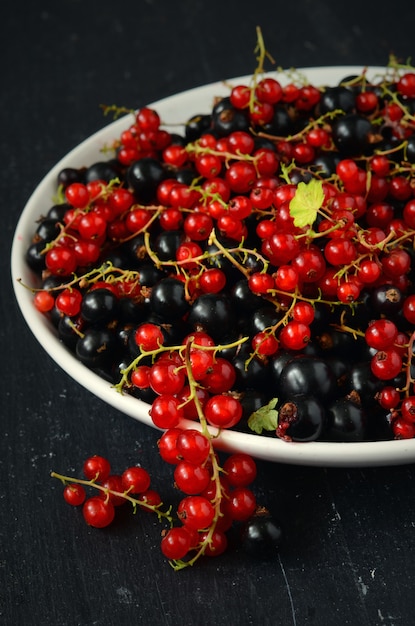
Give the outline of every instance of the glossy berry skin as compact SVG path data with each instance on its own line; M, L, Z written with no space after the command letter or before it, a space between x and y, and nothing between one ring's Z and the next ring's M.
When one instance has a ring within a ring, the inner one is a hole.
M257 473L256 463L250 455L243 453L235 453L227 458L223 466L223 469L230 485L235 486L247 486L255 480Z
M191 546L191 536L185 527L175 527L167 531L167 532L162 539L161 544L161 551L166 558L173 560L178 560L184 558L188 552Z
M99 455L94 455L85 460L83 467L83 471L85 476L88 480L96 480L103 481L107 479L110 474L111 470L111 465L107 459Z
M209 424L218 428L230 428L236 425L240 420L242 416L242 407L239 401L231 396L219 394L211 397L205 404L205 416Z
M261 559L269 559L275 557L279 550L283 542L284 534L280 524L267 512L260 511L243 524L241 531L241 544L243 549L251 556Z
M323 437L324 441L339 441L356 442L365 440L367 426L367 415L363 408L351 400L346 398L340 398L331 405L328 410L328 425Z
M118 298L109 290L105 288L96 289L84 295L80 309L82 317L87 321L91 323L106 323L117 317L118 311Z
M146 492L150 488L151 479L149 473L144 469L138 466L134 466L136 467L131 467L125 470L121 476L122 484L124 490L131 494L134 494Z
M63 493L64 498L67 503L73 506L79 506L83 504L86 498L86 492L83 486L79 484L73 483L75 484L70 484L65 486Z
M183 498L178 507L178 516L184 525L190 529L197 530L202 530L210 527L215 515L215 511L213 506L208 499L199 495L191 495Z
M324 400L334 396L336 392L336 381L332 371L326 361L316 357L300 356L297 358L291 359L283 368L280 375L280 388L284 398L290 399L291 396L296 394L313 395Z
M89 525L96 528L103 528L111 524L115 516L115 510L113 505L110 500L105 500L98 496L93 496L86 500L83 506L83 515L86 522Z
M199 465L186 460L181 460L176 466L174 472L174 478L177 488L188 495L194 495L202 493L206 489L207 489L211 481L211 477L208 469L204 466Z
M238 486L233 489L229 496L229 498L226 503L226 511L228 512L232 519L240 522L249 519L254 513L257 507L256 497L252 491L247 486Z
M277 435L284 439L300 442L312 441L320 438L324 430L326 422L326 412L321 402L313 396L301 395L294 395L279 408L279 413Z
M181 457L187 461L196 464L202 464L207 460L210 450L210 444L209 440L205 435L194 429L186 429L178 434L176 442L176 448Z

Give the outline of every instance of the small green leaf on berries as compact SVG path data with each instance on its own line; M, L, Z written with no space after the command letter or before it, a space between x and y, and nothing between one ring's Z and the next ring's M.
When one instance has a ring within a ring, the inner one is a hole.
M262 430L275 431L278 425L278 412L275 408L279 398L273 398L269 403L252 413L248 419L248 425L251 430L258 434L262 434Z
M318 211L322 206L324 199L324 195L323 184L321 180L311 179L308 183L302 182L299 183L294 196L290 202L289 208L290 214L294 221L294 226L301 228L312 225L316 219Z

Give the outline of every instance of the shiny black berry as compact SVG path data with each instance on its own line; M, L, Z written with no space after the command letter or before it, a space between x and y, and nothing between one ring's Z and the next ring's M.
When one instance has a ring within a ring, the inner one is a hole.
M174 278L167 277L160 280L157 284L152 287L149 302L152 311L166 321L174 321L181 318L189 310L189 305L186 299L185 288L184 283Z
M365 411L363 407L349 398L338 398L328 409L327 413L328 425L323 437L325 441L359 442L365 440L367 435L368 419Z
M209 334L215 340L221 340L232 331L236 322L235 312L230 299L225 295L217 294L202 294L194 303L188 317L188 324L195 330L201 329Z
M166 172L162 164L156 159L150 157L146 157L132 163L127 172L127 180L129 185L134 191L139 201L143 203L148 203L155 200L156 192L158 185L163 181L166 176Z
M370 136L372 132L372 126L369 120L362 116L355 114L349 114L340 118L333 123L332 131L332 137L335 145L342 157L354 155L362 155L366 153L370 144Z
M100 288L88 292L84 295L81 306L81 314L83 319L91 323L100 323L104 324L113 320L117 317L119 305L117 296L111 291L105 288Z
M278 423L277 436L280 432L284 439L287 437L292 441L305 442L317 440L321 435L325 426L326 416L325 410L321 402L314 397L301 394L294 396L289 400L283 403L278 412Z
M336 379L331 369L325 360L311 356L300 356L290 360L284 367L280 375L279 384L279 388L283 399L289 399L296 394L312 395L326 400L335 396L337 389Z
M275 557L278 552L283 541L284 534L280 523L276 520L265 510L261 509L241 527L241 544L243 549L252 556L262 559Z

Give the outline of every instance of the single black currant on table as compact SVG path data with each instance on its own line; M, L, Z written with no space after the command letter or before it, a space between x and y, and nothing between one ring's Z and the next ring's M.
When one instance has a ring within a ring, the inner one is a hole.
M243 524L241 531L241 538L242 546L245 552L254 557L261 559L271 559L276 558L280 550L284 537L284 533L279 521L275 520L271 514L265 509L258 509L252 518Z

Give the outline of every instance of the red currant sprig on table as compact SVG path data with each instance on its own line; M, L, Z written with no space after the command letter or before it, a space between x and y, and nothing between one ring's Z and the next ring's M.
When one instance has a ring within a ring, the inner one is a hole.
M149 473L139 466L128 467L122 474L113 474L108 460L100 455L89 457L84 464L84 479L70 477L54 472L50 474L64 483L63 497L67 503L73 506L82 506L82 513L86 523L95 528L105 528L114 521L117 508L127 503L133 506L134 512L139 509L155 513L160 521L166 521L170 527L162 531L161 551L176 571L192 565L202 556L218 556L226 550L228 542L226 533L234 522L245 522L241 528L242 546L246 542L245 535L249 535L248 551L252 552L253 544L257 544L258 556L263 556L261 552L263 541L270 547L279 548L282 537L280 526L267 514L269 529L253 540L251 535L256 524L261 524L265 509L257 508L255 496L250 487L257 474L255 461L248 454L238 453L229 456L221 469L212 450L210 439L198 430L176 428L165 431L161 437L158 446L162 458L175 466L174 476L176 487L185 494L177 506L177 516L173 516L171 506L165 510L159 493L150 488L151 479ZM88 490L98 491L98 495L88 495ZM257 513L262 519L257 521Z
M113 474L108 459L99 455L95 455L86 459L83 468L85 479L71 478L52 471L52 477L60 479L65 485L63 493L64 498L67 503L74 506L82 506L83 517L88 525L98 528L103 528L111 524L114 519L116 507L128 502L133 505L134 511L138 508L156 513L160 520L172 521L171 508L163 512L161 499L158 493L150 488L151 479L149 473L143 468L136 466L129 467L121 474ZM98 495L87 497L87 489L94 489L98 491Z
M251 486L257 475L256 463L249 454L237 453L228 456L222 466L213 445L215 436L211 428L229 427L242 416L239 400L226 393L235 379L229 371L220 382L214 380L214 358L221 367L218 372L226 372L219 357L220 349L206 333L200 332L187 338L181 346L163 347L154 325L148 324L138 328L141 354L124 372L121 388L130 380L133 385L136 371L141 373L141 360L151 355L153 361L144 378L157 395L149 411L156 426L165 430L158 441L158 449L162 459L174 466L173 476L175 487L183 495L177 507L177 518L172 518L171 509L163 510L161 499L156 492L150 490L150 474L140 467L130 467L120 475L112 475L109 461L97 455L85 460L84 469L85 479L72 479L56 473L51 474L65 483L64 498L70 505L82 505L84 518L89 525L99 528L107 526L114 520L116 507L128 501L134 508L141 507L156 513L159 519L167 521L170 527L162 532L161 549L176 571L191 566L203 555L218 556L226 550L228 542L226 533L234 523L252 525L258 508L256 498ZM184 428L181 423L185 408L190 406L195 420L195 428ZM201 388L196 379L203 380L212 393L208 399L199 393ZM86 487L97 489L101 493L86 499ZM279 548L281 534L279 530L278 542L267 536L262 538ZM207 364L194 356L208 355Z

